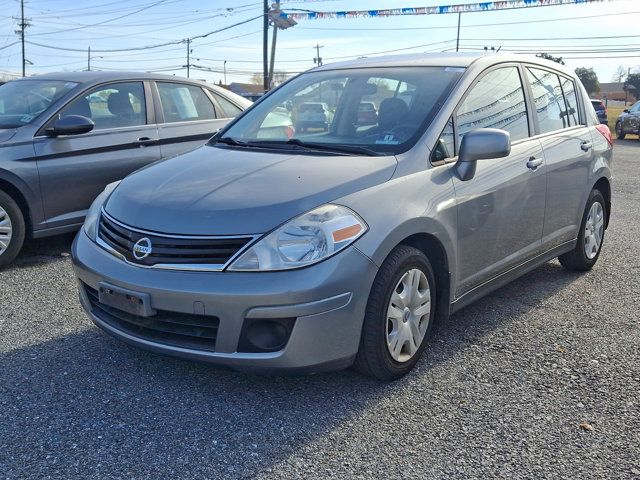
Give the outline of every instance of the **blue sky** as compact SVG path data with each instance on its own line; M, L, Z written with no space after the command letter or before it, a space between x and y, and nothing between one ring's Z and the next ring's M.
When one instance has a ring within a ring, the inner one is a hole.
M87 46L92 48L91 62L93 69L160 70L185 76L186 44L180 44L145 50L122 52L99 52L99 50L129 49L176 41L226 27L260 15L262 2L247 0L209 1L183 0L86 0L82 3L63 0L26 0L24 9L31 24L27 29L27 41L79 51L62 50L27 44L28 74L52 71L87 69ZM640 33L636 27L640 18L640 3L636 0L615 0L589 4L556 6L495 12L463 13L461 27L461 50L494 46L507 50L569 51L553 55L564 56L569 67L594 67L602 82L608 82L619 65L640 69ZM406 49L406 53L442 50L455 47L457 15L442 15L300 21L296 27L278 33L276 68L290 72L297 72L312 67L316 43L322 44L321 55L326 64L347 57L370 56L386 50ZM192 71L190 76L216 82L222 79L223 61L227 61L227 81L247 81L252 72L260 72L262 68L262 25L259 19L191 42L192 63L215 71ZM21 67L20 47L16 33L20 5L19 0L0 0L0 73L19 72ZM283 8L299 8L326 11L428 6L455 3L474 3L466 0L449 1L427 0L365 1L360 0L282 1ZM619 52L592 52L604 48ZM620 38L638 33L635 37Z

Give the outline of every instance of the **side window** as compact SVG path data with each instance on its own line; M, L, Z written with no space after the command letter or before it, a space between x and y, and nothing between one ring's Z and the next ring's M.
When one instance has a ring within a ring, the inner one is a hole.
M524 92L517 67L507 67L494 70L483 76L480 80L472 89L458 110L457 116L458 138L460 139L469 131L478 128L497 128L507 130L510 134L512 142L529 137L529 131Z
M223 111L223 115L220 115L221 118L231 118L237 115L243 111L231 102L222 96L214 92L210 92L214 97Z
M543 70L532 68L527 68L527 77L531 85L539 123L540 133L547 133L569 127L568 119L565 113L566 109L559 77L554 73Z
M562 81L562 88L567 108L566 112L568 124L570 126L575 126L580 124L579 119L579 115L575 85L573 81L565 77L561 77Z
M59 116L74 115L81 115L91 119L95 124L94 130L142 125L146 124L147 117L145 103L144 87L142 82L123 82L98 87L73 101L60 112Z
M450 118L442 132L431 154L431 162L435 164L443 162L455 156L455 141L454 134L453 119Z
M211 101L200 87L192 85L164 82L157 82L158 91L160 96L165 123L215 119L216 118L214 106Z
M640 102L637 102L629 109L631 113L636 113L640 111Z

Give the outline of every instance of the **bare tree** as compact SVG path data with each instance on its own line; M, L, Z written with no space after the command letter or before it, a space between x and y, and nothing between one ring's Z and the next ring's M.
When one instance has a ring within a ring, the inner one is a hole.
M624 66L620 65L616 68L611 81L620 83L624 81L627 75L627 70Z

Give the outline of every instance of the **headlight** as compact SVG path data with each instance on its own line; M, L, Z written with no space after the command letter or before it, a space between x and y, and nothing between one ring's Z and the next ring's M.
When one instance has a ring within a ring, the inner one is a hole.
M102 206L110 195L120 182L120 180L107 185L104 190L94 201L90 207L85 218L83 227L86 234L91 240L95 241L97 236L97 227Z
M241 271L262 271L285 270L303 267L322 261L345 248L366 232L368 228L365 222L354 212L348 208L343 206L328 204L301 215L291 220L264 237L232 263L228 270Z

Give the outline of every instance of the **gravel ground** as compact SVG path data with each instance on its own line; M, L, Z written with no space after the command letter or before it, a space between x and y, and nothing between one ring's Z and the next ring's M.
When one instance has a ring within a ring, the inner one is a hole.
M69 257L71 236L30 242L15 266L0 273L0 478L342 478L640 478L640 364L639 299L640 177L638 140L616 142L614 213L599 264L587 275L566 273L555 260L453 316L438 327L423 359L412 374L393 384L376 383L349 371L306 377L256 377L160 356L131 348L98 331L80 310Z

